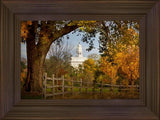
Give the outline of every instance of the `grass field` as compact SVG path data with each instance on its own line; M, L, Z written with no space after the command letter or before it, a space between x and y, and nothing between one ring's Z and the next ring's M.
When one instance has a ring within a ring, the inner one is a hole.
M79 92L79 88L73 88L73 93L68 93L64 95L64 97L61 96L63 95L58 95L53 98L58 99L138 99L139 97L139 92L129 91L123 91L119 92L118 89L119 88L114 88L113 91L110 91L110 88L106 88L102 89L102 93L99 88L95 89L94 93L92 90L92 88L88 88L87 93L85 88L82 88L81 92ZM49 92L52 92L52 90L50 89L46 90ZM66 90L70 92L71 92L71 89ZM51 99L52 99L52 97L48 98ZM61 91L56 91L59 92Z
M100 88L96 88L94 92L93 93L92 88L88 88L87 92L86 93L86 88L82 88L81 91L82 92L79 92L79 88L73 88L73 92L72 94L71 89L66 89L64 90L71 93L69 93L65 94L64 97L62 95L58 95L54 96L54 99L138 99L139 97L139 92L135 91L119 91L118 88L114 88L111 92L110 89L111 88L103 88L101 93ZM23 93L21 97L23 99L43 99L42 94L38 94L34 93L33 94L27 93ZM47 89L47 93L52 93L52 89ZM47 99L53 99L53 97L47 97ZM56 93L61 92L61 90L57 90Z

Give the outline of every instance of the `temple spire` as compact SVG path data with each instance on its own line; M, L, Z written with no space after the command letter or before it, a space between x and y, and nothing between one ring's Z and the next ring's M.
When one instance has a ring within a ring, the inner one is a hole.
M77 47L77 57L83 57L82 48L81 44L79 43Z
M83 57L82 50L82 45L80 43L77 45L76 52L77 53L76 57L71 57L71 66L75 67L73 68L77 68L80 66L78 65L83 65L83 62L88 59L85 57Z

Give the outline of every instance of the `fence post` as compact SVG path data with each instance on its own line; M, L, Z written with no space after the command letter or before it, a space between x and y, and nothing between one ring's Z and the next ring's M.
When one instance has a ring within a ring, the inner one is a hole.
M52 87L53 99L54 99L55 88L54 87L55 82L54 77L54 73L52 76Z
M47 78L47 73L44 73L44 78L43 76L44 80L44 99L46 99L46 86L47 82L46 84Z
M56 78L55 81L55 86L59 85L59 82ZM57 87L56 87L55 90L57 93L59 88ZM55 78L57 77L58 78L56 75Z
M62 86L63 98L64 96L64 76L62 76Z

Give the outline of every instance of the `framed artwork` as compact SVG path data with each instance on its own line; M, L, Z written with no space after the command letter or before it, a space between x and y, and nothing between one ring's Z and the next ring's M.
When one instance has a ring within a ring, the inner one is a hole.
M95 0L64 0L60 1L56 0L42 0L38 1L32 0L2 0L0 3L1 4L0 35L0 55L1 59L0 84L0 118L8 119L13 117L13 119L23 119L25 116L22 111L22 117L17 113L13 111L17 109L21 111L26 110L28 114L27 116L28 119L34 118L35 119L39 119L33 115L37 108L36 106L43 105L45 106L49 105L53 105L53 108L57 105L62 105L66 106L74 105L77 107L73 110L78 111L78 105L87 106L106 106L103 113L100 112L97 116L95 115L91 116L98 108L92 110L86 109L88 111L88 115L81 112L78 114L73 115L69 115L69 119L76 119L76 116L81 115L83 119L87 118L88 119L97 118L104 119L111 118L118 119L115 114L118 113L124 119L129 119L130 117L134 117L133 111L138 114L137 119L151 119L151 118L159 120L160 112L160 92L159 61L159 53L160 49L159 45L160 35L160 2L156 0L135 0L127 1L125 0L121 1L112 0L114 1L104 0L99 1ZM139 73L140 77L140 90L139 100L121 100L117 99L113 100L49 100L21 100L20 66L21 54L20 46L21 38L20 32L21 28L21 21L40 21L52 21L59 20L57 21L68 20L78 21L81 20L114 21L123 20L121 21L130 20L135 20L139 21L139 43L140 53L139 57L140 61L140 68ZM49 112L50 117L54 118L55 117L65 118L65 116L58 116L55 109L50 110L55 113L55 115ZM48 118L47 113L43 110L38 113L45 113L43 114L38 114L44 119ZM28 110L30 109L26 107L31 105L34 109ZM114 109L115 107L119 107L115 113ZM71 108L63 108L60 110L67 110ZM49 107L45 107L46 111L47 111ZM128 106L129 109L126 109L125 106ZM142 110L145 113L140 114ZM31 116L30 112L34 112ZM109 115L113 113L113 116ZM108 116L104 115L108 113ZM111 110L113 112L108 112ZM122 110L122 112L118 112Z

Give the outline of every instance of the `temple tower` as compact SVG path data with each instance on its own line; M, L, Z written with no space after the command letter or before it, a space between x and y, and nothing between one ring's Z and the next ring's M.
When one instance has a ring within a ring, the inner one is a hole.
M77 54L77 57L83 57L82 49L82 45L81 47L80 42L77 47L77 52L76 50Z
M83 57L83 51L82 53L83 49L82 51L82 45L80 43L77 45L76 52L77 53L76 57L71 57L71 66L75 67L73 68L78 68L79 65L82 65L85 60L87 60L87 58L85 57Z

